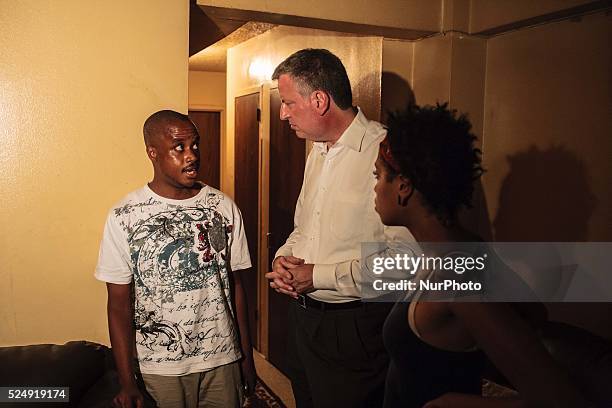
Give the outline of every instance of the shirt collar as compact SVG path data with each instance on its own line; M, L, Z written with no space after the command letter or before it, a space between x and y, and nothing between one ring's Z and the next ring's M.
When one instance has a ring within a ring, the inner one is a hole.
M334 145L334 147L337 145L345 146L356 151L361 151L363 139L366 133L368 123L368 119L364 115L359 107L357 107L357 113L351 124L347 127L338 140ZM326 152L327 150L327 142L314 142L313 145L321 151Z

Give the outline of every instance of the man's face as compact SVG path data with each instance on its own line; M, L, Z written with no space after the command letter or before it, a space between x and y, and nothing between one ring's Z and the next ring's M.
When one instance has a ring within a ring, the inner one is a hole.
M321 117L315 109L315 105L309 95L303 96L299 93L300 89L298 85L291 76L287 74L282 74L278 80L278 88L281 99L280 116L280 120L288 120L291 127L296 133L298 137L313 141L323 141L321 129Z
M180 189L193 187L197 179L199 167L200 152L199 149L199 136L196 129L192 123L184 121L176 121L169 123L164 134L157 137L153 146L154 153L149 153L153 161L156 174L163 183L170 187Z

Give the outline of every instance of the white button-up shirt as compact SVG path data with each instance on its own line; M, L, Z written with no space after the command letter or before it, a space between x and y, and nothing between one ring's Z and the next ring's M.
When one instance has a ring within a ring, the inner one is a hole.
M296 206L294 221L294 229L283 246L277 252L275 257L293 255L315 265L313 272L313 283L316 290L308 295L312 298L327 302L345 302L360 298L361 273L360 262L362 242L382 242L395 241L414 242L414 238L405 227L384 227L374 208L374 192L375 180L373 172L380 144L387 132L380 123L368 120L359 109L353 121L330 149L325 142L315 142L306 163L303 185Z

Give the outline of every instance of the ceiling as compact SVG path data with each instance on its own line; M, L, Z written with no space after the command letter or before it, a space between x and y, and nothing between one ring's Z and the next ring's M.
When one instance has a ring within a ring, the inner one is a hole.
M189 59L189 70L196 71L226 72L226 54L228 49L258 35L267 31L276 26L275 24L252 22L247 22L225 37L193 55Z

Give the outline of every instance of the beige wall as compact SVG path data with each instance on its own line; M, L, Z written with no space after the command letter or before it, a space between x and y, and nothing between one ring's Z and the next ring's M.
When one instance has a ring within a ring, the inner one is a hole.
M552 240L583 241L611 240L612 234L612 192L608 178L612 171L612 145L609 113L611 108L610 77L612 57L609 45L610 31L610 17L600 13L574 21L565 21L512 32L486 40L456 33L434 36L417 42L383 41L383 73L392 72L411 86L417 103L422 104L450 101L450 106L469 115L475 133L484 152L484 162L487 172L483 179L484 195L477 193L478 219L468 220L480 233L488 237L491 232L488 217L497 229L497 240ZM524 162L534 166L528 172L551 179L542 186L533 185L536 179L533 175L514 192L513 188ZM398 97L391 98L383 86L383 106L398 106ZM523 4L516 13L540 12ZM569 161L576 165L570 176L561 170L567 169ZM548 7L560 7L562 2L549 2ZM485 6L473 3L472 8Z
M487 238L494 232L497 240L570 241L612 241L612 188L610 182L612 171L612 125L610 120L612 55L608 40L612 37L610 16L600 13L574 21L564 21L516 31L485 40L459 34L440 35L412 43L384 40L383 45L383 72L394 72L412 86L417 103L426 104L449 100L451 106L469 115L484 152L484 165L487 170L475 195L475 211L464 214L466 223ZM610 306L605 304L575 305L550 305L551 317L583 327L612 339L609 322ZM383 106L395 102L383 93Z
M486 47L486 40L454 33L444 35L439 35L415 42L413 62L413 88L417 103L421 105L448 102L452 108L468 114L474 126L474 133L480 138L482 134L482 113L484 106L484 90Z
M234 101L236 96L257 91L266 80L249 76L249 67L252 61L259 61L269 68L270 76L275 66L292 53L303 48L327 48L338 56L344 63L352 85L354 103L360 106L368 117L378 120L380 112L380 78L382 59L382 37L361 37L319 30L280 26L228 50L227 59L227 142L222 161L221 188L233 197L234 189Z
M222 72L188 71L188 99L190 108L195 106L204 109L209 108L215 110L225 108L226 100L226 74Z
M414 42L410 41L383 39L383 50L381 88L381 120L385 123L388 113L404 108L410 102L414 102L413 83L414 53Z
M499 0L493 1L489 0L470 0L470 32L474 33L495 27L557 11L581 5L592 2L592 0Z
M437 35L433 37L422 40L415 43L414 56L413 81L413 89L415 93L417 103L420 105L449 101L450 97L450 85L452 58L452 41L450 36Z
M486 59L486 40L456 33L434 36L414 43L412 63L412 85L416 102L420 105L431 105L448 102L450 107L462 114L467 114L472 124L472 130L478 139L476 144L477 148L482 148L483 138L483 121ZM473 200L474 208L461 212L461 218L464 225L482 235L485 239L490 238L490 228L481 187L478 183ZM457 6L465 2L449 2ZM459 8L455 7L455 14L459 13Z
M486 80L484 164L488 171L483 180L490 217L498 240L557 241L612 241L612 185L609 180L612 173L612 128L610 117L612 109L611 79L612 57L610 42L612 35L612 16L599 13L575 22L568 21L522 30L493 38L488 43ZM552 304L550 308L552 318L580 326L612 339L609 316L612 312L612 304Z
M104 221L108 208L126 193L144 184L151 176L150 166L144 152L141 131L143 120L156 109L169 108L185 112L187 108L188 3L157 0L86 2L82 1L0 0L2 19L0 26L0 141L0 260L0 345L55 342L79 339L108 343L105 309L105 286L92 278Z
M469 114L474 126L474 132L480 138L482 134L482 117L484 106L484 88L486 53L486 40L452 33L445 35L439 35L417 42L383 39L383 73L382 108L384 113L389 109L403 108L408 100L414 98L419 105L449 102L452 107ZM387 78L389 78L389 83L385 84Z
M527 212L539 212L550 224L547 231L570 230L572 223L577 225L557 240L612 241L612 188L610 182L612 171L612 126L610 122L612 55L609 40L612 36L612 17L599 14L584 18L579 22L562 22L515 32L493 38L488 41L485 119L485 165L489 169L484 179L490 213L494 217L505 214L514 223L531 217L511 211L507 204L531 202L531 206L521 207ZM502 189L509 176L517 176L522 164L538 157L545 161L534 161L533 177L543 173L551 177L549 184L542 187L558 195L538 195L522 198L503 196ZM510 234L509 226L503 222L495 233ZM573 162L576 166L569 176L564 168ZM549 199L541 203L533 200L537 197ZM584 173L583 180L578 180L577 171ZM553 215L561 218L552 220Z

